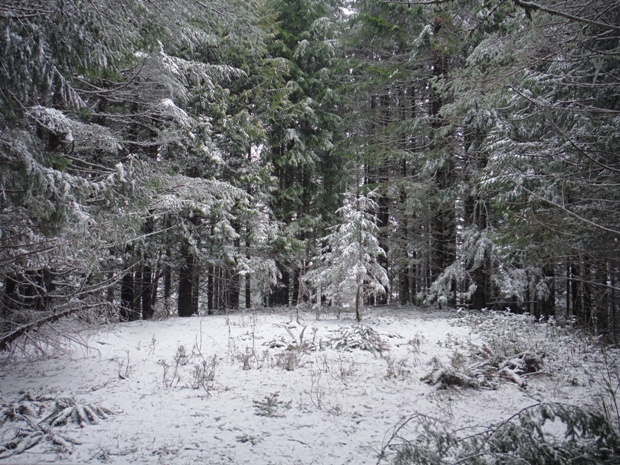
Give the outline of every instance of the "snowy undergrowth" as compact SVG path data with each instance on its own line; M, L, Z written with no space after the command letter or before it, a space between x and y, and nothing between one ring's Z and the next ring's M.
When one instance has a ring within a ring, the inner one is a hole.
M576 464L609 465L620 463L620 411L618 407L620 380L618 349L602 346L596 340L576 332L572 328L558 327L556 322L538 323L530 316L500 312L462 312L454 325L471 327L480 338L480 342L458 341L450 337L444 342L453 349L449 368L435 359L432 372L422 378L426 383L446 388L461 387L498 389L498 377L502 375L523 389L530 388L531 399L539 401L501 420L458 428L443 418L419 413L403 418L386 437L377 462L395 465L478 465L547 464L568 465ZM590 395L567 403L559 401L570 397L561 389L569 386L583 395L585 391L574 388L586 385ZM528 375L539 378L532 389L527 380Z
M471 359L484 352L500 359L509 359L521 354L535 354L539 359L539 364L536 369L524 374L523 378L543 378L546 382L532 385L529 390L532 397L542 403L557 398L572 401L571 391L581 392L577 387L587 388L588 394L582 401L583 405L601 412L620 432L620 350L616 347L605 347L595 338L576 330L570 325L559 325L553 320L549 323L538 322L530 315L520 315L507 312L488 312L461 312L454 324L472 328L474 332L483 342L479 344L470 344L466 351Z
M394 428L407 418L421 426L421 418L433 418L450 428L470 428L497 423L539 402L591 405L613 417L616 368L611 361L618 358L616 353L603 354L593 341L573 335L570 330L531 322L527 317L507 314L439 312L432 310L385 308L366 310L361 324L355 323L353 313L343 313L340 319L326 313L317 321L314 314L298 311L260 311L160 321L144 321L104 326L97 331L84 327L79 339L88 341L71 352L38 359L6 358L0 376L0 393L5 411L25 412L25 391L53 399L75 399L62 410L68 421L54 423L52 437L5 420L0 431L2 442L15 452L5 454L4 463L55 461L60 456L72 463L130 463L367 464L376 463ZM441 368L451 373L467 373L468 367L487 362L483 377L489 381L489 390L481 383L473 388L447 383L445 390L421 380L437 374ZM520 387L512 378L498 374L504 367L516 372L518 366L505 364L525 353L540 354L541 362L532 372L519 375L528 382ZM78 405L85 411L116 412L81 424L74 422ZM23 451L10 442L29 438L38 442ZM67 447L60 449L53 437L66 438ZM54 410L50 405L38 419L39 423Z

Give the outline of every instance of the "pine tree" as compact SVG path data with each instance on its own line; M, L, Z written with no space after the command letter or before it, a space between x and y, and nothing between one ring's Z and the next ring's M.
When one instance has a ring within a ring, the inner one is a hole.
M374 199L377 195L376 191L372 191L365 195L360 193L356 196L345 199L344 206L339 209L340 223L332 228L332 232L320 240L324 244L313 268L306 276L306 281L317 291L317 305L321 306L323 297L339 306L343 304L345 297L354 292L356 320L361 321L361 307L365 297L385 294L389 288L389 282L387 271L379 262L379 258L386 255L379 243L376 216L379 205Z

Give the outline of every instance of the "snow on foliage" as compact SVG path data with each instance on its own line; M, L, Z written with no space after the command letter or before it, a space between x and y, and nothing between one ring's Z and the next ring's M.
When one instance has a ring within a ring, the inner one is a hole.
M38 124L55 134L63 137L63 142L73 144L72 151L79 150L102 150L106 152L115 153L122 148L120 142L110 129L103 126L91 123L86 124L69 117L63 112L58 109L40 106L33 106L29 112L29 116L35 120Z
M316 258L318 264L306 274L305 279L318 292L338 306L343 305L346 294L352 289L355 295L356 312L359 310L360 302L363 297L386 293L389 283L387 272L378 261L378 257L386 255L379 243L376 221L373 212L379 207L373 199L377 194L375 190L366 195L360 194L356 197L347 199L344 206L337 211L341 218L340 224L332 228L332 232L321 240L326 244L321 249L321 255ZM322 300L320 294L316 301Z

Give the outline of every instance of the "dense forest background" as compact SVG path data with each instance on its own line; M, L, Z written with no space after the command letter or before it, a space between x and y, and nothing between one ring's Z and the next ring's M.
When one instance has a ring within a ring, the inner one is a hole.
M0 0L0 347L4 348L46 323L75 313L94 321L102 318L147 319L161 312L185 316L241 307L294 305L435 304L528 311L538 318L572 319L612 342L620 341L620 6L619 0L427 0L419 1L337 0Z

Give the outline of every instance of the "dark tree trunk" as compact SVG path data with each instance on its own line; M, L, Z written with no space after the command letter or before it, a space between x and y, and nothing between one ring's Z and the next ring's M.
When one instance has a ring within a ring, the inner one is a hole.
M238 309L240 306L240 277L238 273L233 269L230 268L226 270L229 277L228 282L228 292L227 307L233 309Z
M178 315L181 317L188 317L194 315L194 293L193 289L194 279L194 257L188 249L186 245L183 250L185 257L185 263L181 266L179 274L178 303Z
M570 318L572 314L571 307L571 271L570 258L569 261L566 265L566 301L565 299L566 305L566 310L565 314L566 318Z
M411 302L410 297L410 267L409 246L411 239L409 236L409 222L407 216L407 195L405 189L402 188L399 201L401 214L400 223L400 236L402 243L402 256L399 271L399 301L401 305L406 305ZM403 159L401 162L401 174L403 179L407 179L408 175L407 166L407 162ZM406 115L402 117L405 119Z
M610 279L611 293L610 299L611 301L610 305L611 319L612 343L616 344L620 343L620 315L619 306L620 308L619 296L616 290L617 278L618 269L612 268Z
M281 280L278 284L276 288L272 290L269 300L271 306L288 306L289 302L289 285L290 273L282 267L280 267L282 276Z
M380 255L377 259L378 262L390 275L389 258L388 235L389 231L389 199L387 195L381 195L378 200L379 211L377 217L377 225L379 229L379 243L386 255ZM389 292L385 292L375 296L375 303L381 305L388 304Z
M171 311L171 302L170 302L172 291L172 270L170 266L165 264L163 274L164 294L163 292L164 305L167 315L170 315Z
M150 319L154 317L153 294L154 287L153 284L152 269L148 266L144 266L142 272L142 314L144 319Z
M579 295L579 285L577 281L578 273L578 269L575 263L576 258L573 258L570 265L570 277L569 281L571 293L571 308L572 310L571 315L578 319L581 317L579 316L580 308L578 303Z
M214 276L215 270L213 265L208 265L207 290L207 311L209 315L214 314L214 295L215 291Z
M133 315L134 309L134 277L133 272L126 271L123 276L121 283L121 294L120 317L121 321L128 321L134 319Z
M596 326L596 333L602 336L602 340L608 343L612 342L610 323L614 324L610 320L610 313L609 309L610 299L610 290L608 284L610 280L608 274L608 263L601 263L597 268L597 273L595 286L593 286L594 294L594 300L595 304L593 309L595 314L594 323Z
M108 303L113 304L115 297L115 295L114 286L109 284L106 291L106 299ZM108 283L110 283L114 282L114 273L111 271L106 274L106 276Z
M142 276L142 272L140 269L134 273L134 288L133 292L134 298L132 306L132 311L130 317L130 321L140 320L141 316L141 312L142 308L141 304L141 300L143 289Z
M195 258L193 258L192 281L192 293L191 308L192 314L199 314L200 291L201 275L200 269L196 262Z
M249 309L252 307L251 279L251 274L247 273L245 276L245 307ZM251 248L251 244L249 238L245 244L247 253L246 258L249 264L251 258L249 252ZM250 235L250 228L248 225L248 232L247 230L248 238Z
M16 296L16 292L18 283L18 279L15 274L11 273L5 277L4 292L2 298L2 320L4 329L10 329L10 319L12 311L17 303Z
M580 323L585 326L592 326L592 304L591 281L591 265L589 259L584 256L577 272L577 280L574 293L575 297L574 303L575 311L575 316Z
M487 307L490 301L490 271L491 267L490 262L489 251L485 251L484 255L483 262L477 266L471 274L471 278L476 287L471 299L471 306L475 309L482 309ZM473 202L472 209L472 223L475 224L479 232L482 233L487 229L487 209L483 208L481 199L474 198L470 200ZM473 263L468 263L467 266L471 267L476 265Z
M405 264L402 269L400 273L399 286L399 298L401 305L406 305L410 303L410 284L409 267Z
M245 306L247 309L252 308L251 289L251 276L249 273L245 275Z
M536 315L537 319L542 318L546 320L550 317L555 316L555 301L556 297L555 286L555 271L553 265L548 265L543 268L543 273L546 284L549 290L547 297L538 302L539 313Z
M153 280L152 269L149 263L151 258L144 253L143 260L144 264L142 267L140 279L141 279L141 293L142 315L143 319L151 319L154 315ZM146 236L153 233L154 229L154 221L152 216L145 221L143 228L143 231ZM150 215L154 212L148 211Z
M294 306L298 304L299 290L299 274L300 276L299 270L295 269L290 273L290 277L289 284L290 285L289 292L289 305Z

